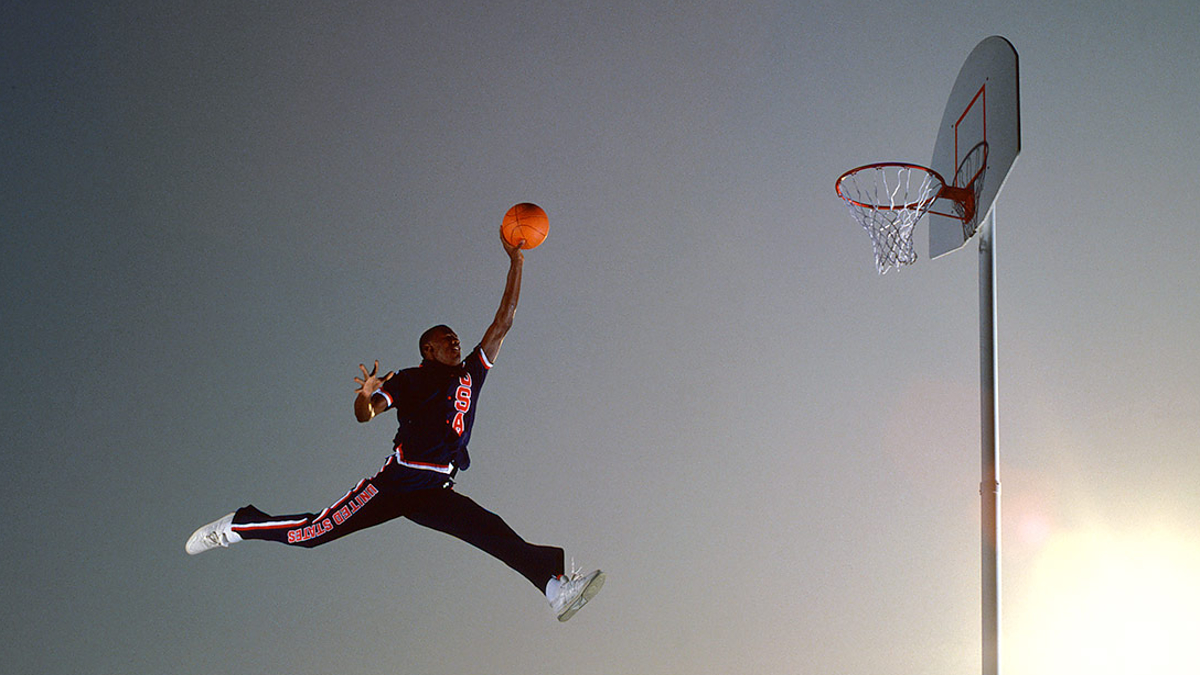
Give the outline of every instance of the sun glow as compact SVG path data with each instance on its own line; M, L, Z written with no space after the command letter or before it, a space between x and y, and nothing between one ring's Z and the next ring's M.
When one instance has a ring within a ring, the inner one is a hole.
M1159 530L1122 535L1098 527L1086 531L1050 536L1025 581L1011 591L1018 594L1004 620L1008 637L1005 670L1030 674L1080 675L1193 675L1200 672L1200 651L1195 646L1200 633L1200 542Z

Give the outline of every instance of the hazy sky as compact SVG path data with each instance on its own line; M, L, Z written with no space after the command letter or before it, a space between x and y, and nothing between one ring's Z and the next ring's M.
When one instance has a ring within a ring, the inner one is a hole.
M581 3L239 2L6 3L0 11L0 337L3 347L4 531L0 652L10 673L573 674L803 673L817 675L977 673L980 661L978 291L975 246L930 262L919 225L917 265L879 277L867 238L834 195L833 180L847 168L875 160L928 161L949 90L965 57L987 35L1004 34L1019 51L1024 149L997 203L1005 669L1016 674L1196 673L1200 624L1200 379L1195 176L1200 175L1200 13L1193 2L663 2ZM505 209L519 201L539 202L550 214L550 238L528 256L518 318L483 392L462 492L499 513L528 540L562 545L580 566L608 571L606 589L570 623L560 625L526 580L474 548L401 519L310 552L255 541L192 558L182 548L192 529L250 502L272 513L321 509L381 466L395 428L391 416L356 425L351 407L357 364L377 358L387 370L416 365L419 333L444 321L473 346L497 309L507 263L495 233Z

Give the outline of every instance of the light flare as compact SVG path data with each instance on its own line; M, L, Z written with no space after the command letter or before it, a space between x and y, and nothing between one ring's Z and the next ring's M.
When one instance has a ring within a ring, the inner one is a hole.
M1193 675L1200 672L1200 652L1194 644L1200 633L1200 542L1159 527L1131 533L1119 533L1099 526L1078 531L1051 536L1035 559L1030 576L1014 590L1012 609L1004 619L1009 637L1005 670L1030 674L1063 675Z

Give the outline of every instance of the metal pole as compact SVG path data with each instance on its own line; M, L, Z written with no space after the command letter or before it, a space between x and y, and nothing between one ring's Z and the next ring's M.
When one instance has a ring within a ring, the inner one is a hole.
M1000 675L1000 507L997 358L996 337L995 247L994 243L995 213L994 207L982 226L979 254L981 400L981 476L982 632L982 675Z

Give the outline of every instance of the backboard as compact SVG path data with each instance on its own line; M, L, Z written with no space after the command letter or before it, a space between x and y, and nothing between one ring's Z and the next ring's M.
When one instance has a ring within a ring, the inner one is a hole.
M929 257L935 258L961 248L975 233L979 224L988 214L1020 150L1021 143L1017 53L1009 41L1001 36L991 36L979 43L966 59L951 90L935 143L931 166L952 187L965 187L977 173L974 216L965 222L954 215L953 204L944 198L935 202L929 213Z

